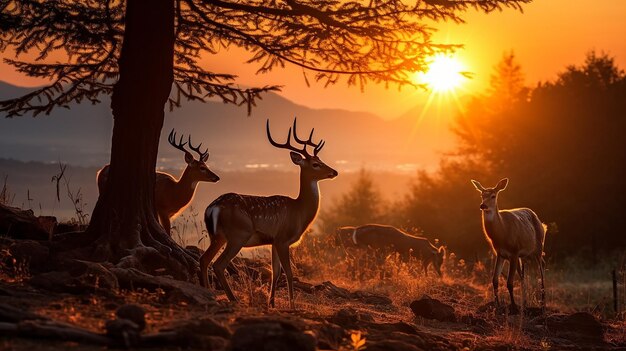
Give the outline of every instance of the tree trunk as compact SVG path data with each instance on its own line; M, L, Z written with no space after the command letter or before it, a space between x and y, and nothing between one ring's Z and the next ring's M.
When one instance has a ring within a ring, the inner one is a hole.
M174 0L127 0L124 41L119 62L119 79L114 88L111 101L114 120L110 166L106 189L96 204L87 233L95 238L96 251L92 253L92 259L118 262L123 259L127 263L146 258L152 269L163 268L179 279L189 279L197 265L196 260L170 238L157 221L154 198L155 172L159 140L164 118L164 107L170 92L173 81L174 27Z

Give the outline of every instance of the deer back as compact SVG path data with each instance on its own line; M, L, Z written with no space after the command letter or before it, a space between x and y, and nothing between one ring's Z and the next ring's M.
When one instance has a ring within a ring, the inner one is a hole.
M534 254L541 254L543 248L543 244L545 233L543 226L538 217L533 211L527 208L517 208L519 209L499 210L500 225L494 225L490 236L493 243L494 249L505 257L516 254L522 257L528 256Z
M217 219L218 223L214 223L215 227L210 229L214 233L220 228L236 226L249 227L257 235L251 240L258 245L269 244L278 238L291 243L297 241L308 227L314 218L317 210L308 211L301 209L295 199L285 196L278 195L272 196L257 196L229 193L221 196L208 206L205 215L208 219L215 210L220 214ZM229 222L219 223L219 219L228 218Z

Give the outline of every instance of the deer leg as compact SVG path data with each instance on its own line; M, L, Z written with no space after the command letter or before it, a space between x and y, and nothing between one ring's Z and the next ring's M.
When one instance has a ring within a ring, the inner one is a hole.
M496 262L494 270L492 282L493 286L495 302L496 306L499 306L498 291L499 279L500 275L502 272L504 263L504 259L499 255L497 255L496 260Z
M226 247L219 257L218 257L213 266L214 271L218 280L223 288L229 300L234 302L237 301L225 277L224 273L227 267L231 261L239 252L243 246L243 244L236 242L231 241L226 243Z
M516 273L518 269L519 261L518 257L513 256L510 260L510 266L509 273L507 281L507 288L509 292L510 296L511 304L511 314L517 314L518 310L517 306L514 300L514 278Z
M268 307L275 307L275 302L274 300L275 296L275 292L278 281L281 275L281 266L277 248L274 246L272 246L272 278L270 290L270 295L268 301Z
M289 250L289 246L281 246L277 248L277 253L280 260L280 263L285 273L287 280L289 298L290 308L291 310L295 310L295 305L293 297L293 276L290 264Z
M210 264L221 248L224 246L225 240L219 236L215 236L211 241L209 248L204 252L200 258L200 280L201 286L208 288L208 268Z

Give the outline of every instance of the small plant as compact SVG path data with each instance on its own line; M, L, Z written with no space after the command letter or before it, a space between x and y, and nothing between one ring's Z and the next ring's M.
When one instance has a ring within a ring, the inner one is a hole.
M87 205L83 199L83 195L80 187L75 193L70 186L70 179L67 178L65 174L67 168L67 164L64 164L59 161L59 173L53 176L51 180L56 186L56 197L58 202L61 202L60 189L62 180L64 183L68 197L72 203L75 210L76 218L74 218L72 222L74 222L80 226L83 226L88 224L89 215L85 209Z
M355 330L350 332L352 333L351 334L349 343L347 346L343 346L339 348L339 351L358 351L365 350L366 348L366 338L363 336L361 331Z
M8 175L5 175L2 188L0 191L0 204L7 206L11 206L14 201L15 197L15 194L10 194L7 187Z

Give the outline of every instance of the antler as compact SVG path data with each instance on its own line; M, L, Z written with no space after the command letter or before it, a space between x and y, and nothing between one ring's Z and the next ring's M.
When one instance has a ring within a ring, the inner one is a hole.
M268 138L271 144L276 147L286 149L297 152L307 157L313 157L307 152L306 147L309 146L314 147L313 156L317 156L317 155L324 145L326 143L322 140L317 144L312 141L314 130L314 128L312 129L309 137L306 141L299 138L296 131L297 126L296 117L294 120L293 127L290 127L288 131L288 137L286 142L282 144L275 142L270 134L269 119L267 119L266 126L266 130ZM293 131L293 135L296 142L302 145L302 150L292 145L291 144L291 139L292 129Z
M188 145L190 149L196 152L200 156L199 160L205 162L209 155L208 148L203 152L200 151L201 143L196 147L193 146L191 142L191 135L188 136L188 141L183 142L184 135L181 135L178 142L176 141L177 137L174 129L173 128L168 137L168 142L175 148L185 152L185 155L193 159L193 155L185 149L185 146Z
M305 149L307 145L314 147L314 156L316 156L323 147L325 143L325 141L324 140L320 140L320 142L316 144L312 140L312 139L314 132L314 127L311 131L308 140L305 141L300 139L297 135L297 118L294 118L293 127L293 131L294 139L299 143L303 145Z
M182 134L178 143L176 141L176 133L174 129L172 129L168 137L168 142L174 147L184 152L193 158L193 156L183 147L188 144L186 143L188 142L183 142L183 138Z
M199 160L203 161L204 163L209 156L208 148L203 152L200 151L200 147L202 146L202 143L201 143L196 147L193 146L191 140L191 135L189 135L188 140L188 142L189 148L195 152L199 155Z

